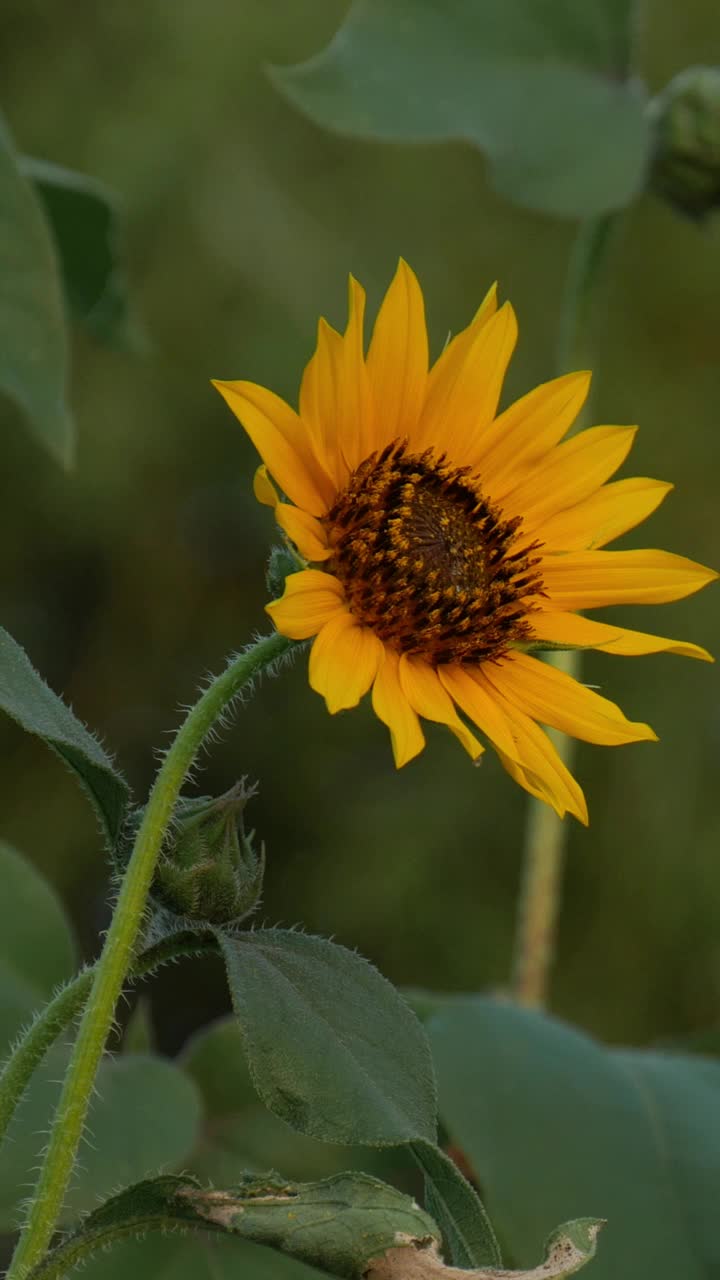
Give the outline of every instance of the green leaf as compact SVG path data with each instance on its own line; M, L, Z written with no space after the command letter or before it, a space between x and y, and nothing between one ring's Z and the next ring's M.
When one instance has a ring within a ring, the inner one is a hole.
M441 1229L444 1251L449 1261L464 1269L501 1265L501 1255L490 1221L478 1196L452 1160L433 1144L415 1142L410 1150L424 1174L426 1193L426 1204L428 1211Z
M92 1258L79 1274L83 1280L139 1280L327 1280L327 1275L276 1251L241 1240L220 1236L207 1240L196 1237L182 1237L176 1235L152 1235L140 1240L129 1240L112 1249L109 1254L104 1253Z
M458 998L427 1025L438 1071L441 1116L455 1143L463 1150L477 1174L492 1221L518 1263L530 1266L553 1223L569 1215L595 1214L608 1222L592 1275L602 1280L630 1275L635 1280L706 1280L720 1268L716 1190L720 1182L720 1063L681 1055L606 1050L591 1038L551 1018L488 998Z
M9 845L0 841L0 1005L0 1058L5 1047L35 1010L47 1000L57 985L72 975L75 967L75 945L64 911L54 891L34 867Z
M106 1059L101 1066L88 1120L88 1140L84 1142L66 1203L63 1221L67 1222L97 1205L98 1198L163 1167L183 1166L196 1141L202 1106L195 1085L174 1065L157 1058L129 1055L115 1060ZM0 1230L11 1231L18 1223L19 1209L28 1192L58 1096L68 1052L60 1047L53 1050L38 1070L8 1132L8 1139L0 1150Z
M330 1142L391 1146L418 1138L435 1139L435 1088L428 1044L421 1026L395 989L362 957L326 940L292 931L268 929L232 936L218 934L224 955L234 1007L242 1029L247 1057L256 1089L267 1106L299 1132Z
M0 708L28 732L41 738L56 751L76 774L92 800L101 820L105 834L111 846L115 845L123 820L129 795L127 783L118 773L106 752L61 699L52 691L35 670L23 650L4 629L0 627Z
M361 1280L370 1261L402 1243L404 1250L431 1243L437 1236L435 1225L410 1198L388 1185L360 1173L344 1173L319 1182L296 1184L271 1176L243 1178L236 1186L223 1190L206 1190L190 1179L165 1177L138 1184L108 1201L85 1220L77 1232L57 1249L55 1257L39 1269L39 1277L58 1277L75 1261L133 1232L166 1228L208 1229L265 1245L339 1277Z
M142 338L130 311L122 248L121 212L116 194L95 179L37 158L24 156L18 162L22 174L32 182L41 200L54 237L60 262L65 296L71 314L101 341L124 348L135 349L142 345Z
M150 999L146 996L141 994L137 999L135 1006L125 1028L123 1039L123 1049L124 1053L145 1054L152 1054L155 1050L155 1039L152 1015L152 1007Z
M360 137L410 142L465 139L485 151L495 187L512 200L538 210L575 217L589 217L628 204L643 186L649 147L645 92L635 79L628 79L632 4L624 0L482 0L355 0L341 29L326 49L302 65L271 69L272 80L291 102L323 127Z
M68 351L60 274L50 231L34 190L21 173L7 126L0 118L0 391L19 408L39 441L65 466L72 464L75 441L75 426L66 402Z
M410 1187L414 1185L415 1171L403 1148L375 1149L324 1143L296 1132L267 1108L258 1096L249 1074L241 1030L236 1018L232 1015L202 1029L190 1040L178 1062L199 1088L203 1098L205 1115L197 1146L188 1159L186 1168L202 1180L219 1186L232 1184L242 1171L261 1171L270 1167L293 1179L319 1179L352 1168Z

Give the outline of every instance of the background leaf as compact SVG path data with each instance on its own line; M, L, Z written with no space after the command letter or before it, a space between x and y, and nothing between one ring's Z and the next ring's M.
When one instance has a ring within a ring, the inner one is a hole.
M115 1060L104 1060L97 1079L97 1092L90 1109L87 1141L83 1144L62 1219L66 1223L82 1212L96 1208L99 1198L160 1169L183 1165L196 1140L202 1105L193 1083L169 1062L147 1056L127 1055ZM10 1231L17 1226L20 1206L28 1194L54 1106L67 1059L67 1050L57 1047L38 1070L19 1109L0 1152L0 1230Z
M608 1220L592 1274L601 1280L627 1275L637 1280L709 1280L719 1266L714 1189L720 1184L720 1063L676 1055L608 1051L587 1036L551 1018L490 999L469 997L456 1000L427 1024L438 1072L442 1120L475 1169L492 1219L515 1264L530 1265L555 1222L566 1216L596 1215Z
M75 428L66 400L68 353L60 275L50 231L35 193L20 171L9 131L0 119L0 390L21 410L35 435L57 460L67 467L74 459Z
M547 212L581 218L624 206L638 194L644 178L648 149L645 96L636 81L628 81L631 1L573 0L466 0L355 0L341 29L324 51L300 66L272 69L272 80L292 103L324 127L368 138L402 141L467 139L487 154L495 187L513 201Z
M54 693L35 670L23 650L4 629L0 627L0 708L28 732L40 737L61 756L78 777L94 803L109 842L114 845L121 827L128 799L128 787L101 746L76 717L67 705Z
M131 316L122 250L121 213L117 198L104 184L91 177L34 157L23 156L19 158L20 170L33 184L40 198L53 234L59 257L66 301L73 316L85 326L93 336L109 344L132 349L142 345L137 323Z
M233 1001L241 1027L255 1088L269 1108L300 1132L329 1142L395 1145L418 1137L435 1140L435 1089L428 1045L422 1027L395 989L362 957L328 941L297 932L271 929L220 937Z
M71 976L75 967L75 944L62 906L50 885L22 855L5 842L0 841L0 1011L0 1060L8 1043L36 1009L46 1001L58 984Z

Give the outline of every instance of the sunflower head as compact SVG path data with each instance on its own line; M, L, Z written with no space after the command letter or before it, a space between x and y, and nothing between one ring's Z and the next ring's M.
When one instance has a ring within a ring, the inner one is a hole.
M588 821L584 795L538 722L592 742L613 745L656 737L646 724L629 721L613 703L533 656L533 649L587 647L628 655L667 651L708 659L706 651L692 644L620 628L585 617L581 611L615 603L658 603L688 596L717 575L690 560L661 551L605 551L606 544L648 517L672 486L644 478L607 482L628 455L635 428L600 425L565 439L587 396L590 374L576 372L543 384L498 414L502 384L518 333L513 309L491 289L470 324L430 363L422 291L411 269L402 261L380 307L367 353L364 340L365 292L351 277L348 324L342 335L321 319L316 349L302 378L298 412L262 386L247 382L217 382L217 387L248 432L263 460L254 480L257 499L268 505L301 563L267 610L279 631L294 639L313 639L308 675L332 713L354 706L371 690L373 710L389 728L397 766L403 765L424 748L423 719L448 726L475 761L483 751L476 729L494 746L511 777L557 810Z

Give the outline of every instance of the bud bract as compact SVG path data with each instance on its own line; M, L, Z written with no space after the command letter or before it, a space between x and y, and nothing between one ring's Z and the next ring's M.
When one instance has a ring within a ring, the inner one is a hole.
M270 595L273 600L283 596L286 578L304 568L305 564L289 546L284 546L275 546L271 550L266 570L266 584Z
M699 219L720 206L720 67L697 66L679 73L651 103L649 109L654 135L654 143L649 180L651 188L681 212Z
M256 792L241 781L219 798L179 799L166 846L157 867L153 884L153 895L163 906L178 916L211 924L237 923L255 909L260 900L264 870L264 851L256 853L243 825L243 812L248 800Z

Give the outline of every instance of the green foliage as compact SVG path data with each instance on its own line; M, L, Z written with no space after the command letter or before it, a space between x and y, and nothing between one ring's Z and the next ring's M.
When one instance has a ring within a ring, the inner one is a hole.
M232 1015L203 1029L192 1038L178 1062L197 1085L204 1101L204 1120L197 1145L187 1162L188 1169L203 1181L221 1185L230 1185L243 1170L259 1171L271 1167L294 1179L323 1177L350 1167L358 1167L357 1150L322 1143L290 1130L285 1122L266 1108L259 1098L249 1074L241 1029L236 1018Z
M0 1008L0 1060L8 1043L35 1010L47 1000L56 985L70 976L74 969L75 949L73 937L62 907L49 885L21 855L5 842L0 841Z
M486 152L496 190L515 202L543 211L568 216L591 216L626 205L640 192L649 153L644 91L629 79L631 0L583 0L487 0L481 5L472 0L355 0L340 31L323 52L297 67L271 69L272 78L289 100L319 124L341 132L394 141L466 139Z
M116 195L96 179L35 157L21 156L18 162L20 171L34 186L40 198L52 232L59 260L66 303L72 315L96 338L111 345L133 349L143 345L143 338L130 311L127 282L123 263L121 213Z
M200 1099L192 1082L176 1067L162 1059L129 1054L115 1061L106 1059L101 1066L89 1118L88 1140L84 1143L66 1203L64 1221L72 1221L79 1213L94 1209L99 1198L158 1169L182 1166L196 1141L200 1116ZM26 1096L19 1109L0 1153L0 1232L15 1228L38 1162L38 1156L59 1092L59 1084L67 1063L67 1052L61 1046L52 1051L34 1076Z
M251 837L245 830L243 815L247 802L255 794L256 788L247 788L242 780L220 797L181 798L176 806L172 834L167 842L155 871L153 892L167 910L186 921L223 925L239 922L253 912L260 902L265 865L264 848L257 855Z
M57 460L67 467L73 460L76 430L66 402L68 351L61 281L50 231L33 188L21 172L9 132L0 119L0 389L21 411L35 435Z
M650 183L653 189L677 210L699 220L706 217L720 206L720 66L699 66L686 69L678 74L652 102L649 113L653 128L653 150Z
M493 1223L519 1263L530 1264L553 1222L567 1213L595 1213L608 1223L592 1275L599 1280L630 1274L636 1280L706 1280L719 1266L714 1191L720 1178L720 1063L678 1055L607 1050L587 1036L551 1018L485 997L466 997L454 1001L427 1024L438 1072L441 1118L477 1173Z
M186 1237L175 1235L152 1235L120 1244L109 1253L92 1258L80 1273L84 1280L127 1280L130 1275L136 1280L327 1280L327 1274L271 1249L241 1240L219 1236L205 1240L197 1236Z
M254 1086L268 1107L299 1132L330 1142L393 1145L419 1138L435 1140L435 1090L429 1049L421 1026L397 991L362 957L326 940L292 931L273 929L220 937L233 1001L242 1030Z
M414 1142L411 1150L424 1175L428 1210L441 1229L444 1249L449 1260L459 1267L466 1269L487 1266L499 1266L502 1261L491 1223L480 1200L453 1161L434 1144Z
M159 1178L132 1187L110 1200L86 1219L79 1231L58 1249L55 1261L51 1259L38 1273L49 1280L63 1274L69 1263L125 1236L152 1228L207 1228L271 1247L336 1276L361 1280L369 1262L403 1240L404 1248L436 1239L436 1225L405 1195L365 1174L340 1174L320 1182L300 1184L288 1182L273 1175L243 1178L236 1186L222 1190L205 1190L186 1178Z
M155 1037L152 1016L152 1008L149 998L145 995L141 994L138 998L123 1035L123 1052L134 1054L150 1054L154 1052L155 1046Z
M52 691L35 670L23 650L4 629L0 628L0 708L28 732L42 738L76 774L95 805L109 843L114 846L122 824L128 797L128 787L101 746L76 717L67 705Z

